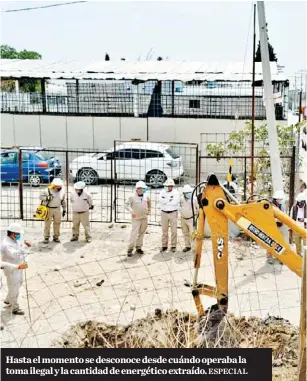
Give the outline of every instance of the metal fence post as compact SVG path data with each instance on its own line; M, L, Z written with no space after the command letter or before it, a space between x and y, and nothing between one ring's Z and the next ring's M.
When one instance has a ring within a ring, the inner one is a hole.
M65 153L66 163L66 172L65 170L66 176L66 199L67 209L66 219L67 223L69 220L68 216L69 212L69 157L67 149Z
M296 157L296 147L294 146L292 147L291 166L290 173L290 177L289 182L290 180L289 193L289 214L292 207L294 203L294 199L295 195L294 196L295 190L295 175Z
M24 219L23 206L23 180L22 161L22 150L20 149L18 149L18 153L19 171L19 180L18 184L19 196L19 201L20 215L20 219L22 220Z

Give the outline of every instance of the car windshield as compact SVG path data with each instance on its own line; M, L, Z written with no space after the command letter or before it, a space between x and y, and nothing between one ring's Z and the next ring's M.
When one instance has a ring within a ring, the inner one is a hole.
M166 149L166 152L174 159L176 159L180 157L179 155L174 153L170 147Z
M48 160L48 156L47 155L43 155L40 153L35 153L35 155L38 159L43 161Z

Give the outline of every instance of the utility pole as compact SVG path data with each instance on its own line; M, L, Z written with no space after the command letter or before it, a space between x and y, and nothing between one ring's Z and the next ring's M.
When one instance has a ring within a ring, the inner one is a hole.
M253 27L253 56L252 83L252 130L251 151L251 195L255 194L254 193L254 151L255 123L255 64L256 42L256 4L254 4L254 8Z
M258 17L260 40L261 57L264 89L264 93L266 109L266 114L268 133L271 168L273 191L273 193L279 190L283 190L282 173L278 139L275 116L275 111L273 95L273 90L271 76L271 71L269 58L268 39L264 5L264 1L257 1Z

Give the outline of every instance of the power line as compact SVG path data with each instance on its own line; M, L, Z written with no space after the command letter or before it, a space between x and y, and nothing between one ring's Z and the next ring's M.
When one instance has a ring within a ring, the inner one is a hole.
M88 1L75 1L73 2L69 2L65 3L55 4L48 5L37 7L23 8L19 9L3 10L0 12L4 13L13 12L28 11L40 9L47 8L55 7L59 6L70 5L81 3L84 3Z

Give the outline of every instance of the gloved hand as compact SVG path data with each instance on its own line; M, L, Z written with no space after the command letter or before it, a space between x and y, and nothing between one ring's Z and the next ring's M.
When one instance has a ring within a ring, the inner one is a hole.
M62 215L62 217L65 217L66 213L67 212L63 210Z
M23 270L28 268L28 264L24 263L25 264L20 264L18 267L19 270Z
M94 209L94 205L93 204L90 208L89 206L89 210L93 210Z

